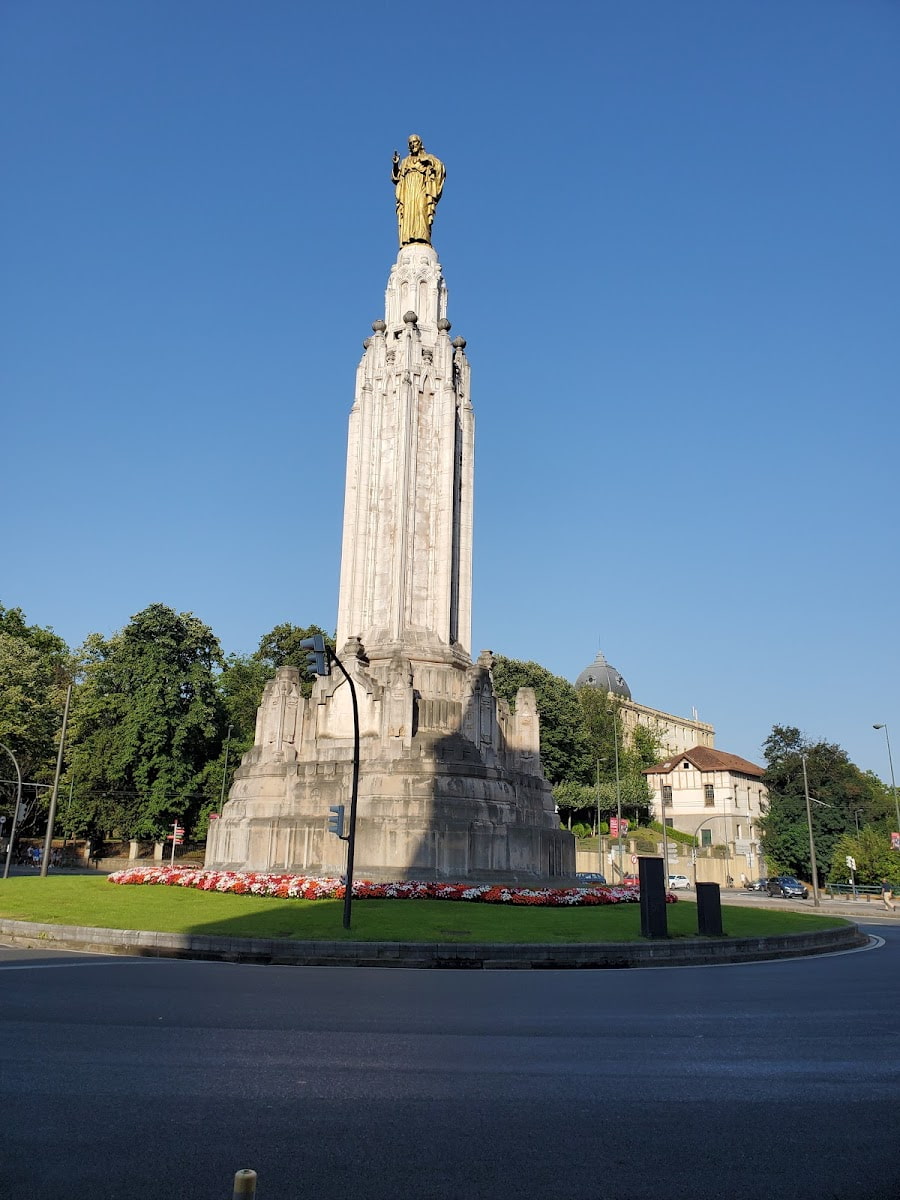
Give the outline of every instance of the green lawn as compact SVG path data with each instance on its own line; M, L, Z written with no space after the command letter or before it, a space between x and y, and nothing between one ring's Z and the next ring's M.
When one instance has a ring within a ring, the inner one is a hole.
M372 941L549 943L618 942L640 939L640 912L637 904L584 908L536 908L425 900L354 900L351 932L342 929L343 900L310 901L216 894L175 887L109 884L103 876L14 877L0 882L0 916L13 919L97 927L254 937ZM758 936L805 931L848 923L829 916L723 906L723 925L728 936ZM668 926L671 936L697 935L696 904L682 901L668 907Z

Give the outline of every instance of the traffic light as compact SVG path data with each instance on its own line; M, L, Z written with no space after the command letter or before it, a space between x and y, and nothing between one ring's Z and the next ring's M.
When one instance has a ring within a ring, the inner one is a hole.
M344 819L344 815L345 809L344 805L329 806L328 828L328 832L337 836L343 839Z
M307 669L312 673L323 676L327 676L331 674L328 652L323 635L317 633L311 637L302 639L299 644L300 648L307 651Z

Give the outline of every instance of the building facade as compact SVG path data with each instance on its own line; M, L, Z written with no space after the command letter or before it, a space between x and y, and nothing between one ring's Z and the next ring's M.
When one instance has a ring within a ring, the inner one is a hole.
M767 809L767 793L762 780L764 768L738 756L704 746L695 746L644 770L650 788L653 817L682 832L696 835L699 846L726 846L736 870L751 877L760 869L760 819Z
M625 737L631 740L634 731L639 725L647 728L658 740L665 753L676 754L696 746L714 747L715 731L712 725L698 720L695 716L691 718L680 717L636 702L632 697L629 686L620 672L607 662L601 650L592 663L581 672L575 682L576 689L587 685L615 696L618 705Z

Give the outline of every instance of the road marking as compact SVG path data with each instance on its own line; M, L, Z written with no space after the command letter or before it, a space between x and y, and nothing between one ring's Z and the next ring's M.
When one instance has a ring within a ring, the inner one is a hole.
M885 940L877 935L868 934L869 942L863 946L821 953L775 957L742 962L702 963L666 966L654 966L654 970L665 969L674 970L739 967L754 967L776 963L791 964L807 963L826 957L836 957L870 951L885 946Z

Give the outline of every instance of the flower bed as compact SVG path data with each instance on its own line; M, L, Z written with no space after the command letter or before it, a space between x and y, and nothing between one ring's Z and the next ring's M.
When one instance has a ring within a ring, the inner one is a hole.
M532 888L506 885L451 883L420 881L377 883L366 880L355 880L353 886L353 897L360 899L425 899L536 906L582 906L633 903L639 901L639 889L633 886L601 886L566 888ZM110 874L107 881L121 885L136 884L174 886L226 893L313 900L345 898L345 883L340 877L326 878L274 873L246 873L166 867L131 868ZM675 903L678 899L673 893L666 893L667 903Z

